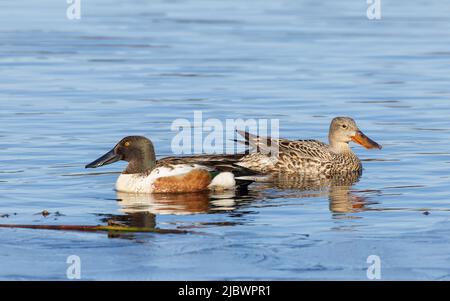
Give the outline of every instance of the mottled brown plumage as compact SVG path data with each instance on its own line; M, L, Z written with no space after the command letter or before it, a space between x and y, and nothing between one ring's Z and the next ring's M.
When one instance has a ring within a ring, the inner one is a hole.
M340 117L333 119L330 128L328 145L319 141L313 140L301 140L273 139L269 137L261 137L250 134L246 132L238 131L245 139L244 144L249 145L257 151L247 155L240 159L237 165L262 173L277 174L275 173L300 174L326 174L328 175L345 172L360 172L362 169L362 165L359 159L352 151L349 145L349 141L353 141L367 148L376 148L381 149L381 146L363 134L359 129L353 119L346 117Z

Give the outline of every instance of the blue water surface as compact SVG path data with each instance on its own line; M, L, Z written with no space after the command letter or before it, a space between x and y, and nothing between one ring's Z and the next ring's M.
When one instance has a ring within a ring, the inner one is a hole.
M311 0L250 1L230 0L113 0L81 1L81 20L70 20L66 18L67 1L1 1L0 6L0 191L0 224L35 224L98 225L113 217L165 229L186 230L189 234L123 234L25 229L0 229L0 280L66 280L67 256L76 254L81 260L82 280L246 280L367 279L368 257L375 254L381 259L382 279L450 279L450 151L448 142L450 138L450 5L445 1L382 1L382 20L368 20L366 0L315 1ZM121 163L88 172L83 166L110 149L121 138L128 135L145 135L153 140L159 158L171 154L172 122L180 117L193 121L194 111L202 111L204 119L266 118L280 120L280 136L293 139L308 138L326 140L330 120L336 116L352 116L366 133L385 147L380 152L353 147L364 163L365 171L357 183L332 184L324 187L276 187L265 184L254 184L247 195L235 197L137 198L117 195L113 188L117 175L125 166Z

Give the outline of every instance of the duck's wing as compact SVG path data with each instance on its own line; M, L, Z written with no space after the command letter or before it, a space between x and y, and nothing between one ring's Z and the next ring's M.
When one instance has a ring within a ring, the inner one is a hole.
M220 165L231 165L239 161L245 154L239 154L217 155L214 154L210 155L203 155L181 156L174 156L162 158L158 160L158 163L171 164L200 164L209 166Z
M321 162L328 162L333 159L333 155L330 151L328 145L319 141L313 140L299 140L277 139L269 137L263 137L251 134L245 131L241 131L236 131L246 140L242 141L237 141L253 148L255 153L260 153L268 155L275 155L279 154L280 157L287 156L294 156L301 159L315 160Z
M193 166L196 168L203 168L208 170L213 178L222 173L227 172L231 172L234 176L236 182L236 186L240 189L246 189L247 186L256 181L259 177L263 177L256 171L243 166L238 165L242 158L246 157L246 153L241 153L239 154L213 155L204 155L182 156L178 157L176 156L166 157L157 161L157 166L172 167L182 165L188 165Z
M269 137L262 137L250 134L249 132L238 131L246 140L241 142L253 148L252 152L242 158L238 164L239 165L263 174L272 173L296 173L300 170L307 172L315 172L322 169L328 170L333 162L334 154L329 150L329 146L321 142L314 140L298 140L276 139Z
M235 182L235 188L241 190L245 190L249 185L255 181L254 177L258 174L254 171L242 166L236 165L236 163L246 154L235 154L233 155L200 155L177 157L176 156L163 158L157 161L156 168L179 168L182 166L194 169L202 169L208 171L213 180L217 177L216 182L220 179L228 179L233 178ZM214 182L210 183L214 185Z
M240 154L218 155L199 155L187 156L175 157L177 156L167 157L163 158L157 161L157 166L164 166L189 165L197 165L207 167L209 170L219 172L232 172L236 177L242 176L255 175L255 172L238 165L235 165L247 154L244 153Z
M322 142L315 140L299 140L291 141L293 140L282 139L279 144L282 152L295 152L297 156L300 156L300 158L314 160L322 162L328 162L333 160L333 154L330 150L328 145Z

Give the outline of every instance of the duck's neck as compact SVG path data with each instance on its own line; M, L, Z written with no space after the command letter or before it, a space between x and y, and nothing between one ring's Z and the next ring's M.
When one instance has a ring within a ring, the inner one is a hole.
M350 147L349 144L349 143L344 142L340 142L330 141L330 147L331 151L337 154L346 154L350 155L354 153L353 152Z
M136 154L133 157L128 163L128 165L123 173L126 174L138 174L149 173L155 168L156 164L156 160L155 153L153 147L151 145L151 149L147 151L143 151Z

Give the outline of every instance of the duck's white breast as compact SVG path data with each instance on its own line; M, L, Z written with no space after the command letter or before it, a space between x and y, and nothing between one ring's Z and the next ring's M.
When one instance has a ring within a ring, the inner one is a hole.
M154 179L151 174L146 176L139 174L121 174L117 180L115 187L117 191L122 192L146 193L152 193L152 184Z

